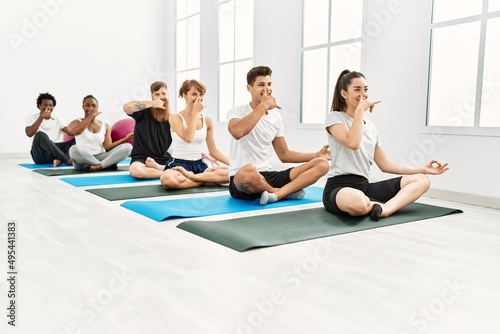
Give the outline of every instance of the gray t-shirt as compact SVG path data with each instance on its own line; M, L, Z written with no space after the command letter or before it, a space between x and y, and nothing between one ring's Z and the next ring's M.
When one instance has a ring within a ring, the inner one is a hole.
M378 136L378 131L373 123L368 120L364 120L363 129L363 134L361 144L358 150L353 150L345 146L338 141L328 132L327 136L330 150L331 160L331 164L328 177L340 175L351 174L363 176L368 179L370 174L370 167L374 161L374 157L375 149L381 146ZM328 113L325 122L325 129L335 124L344 124L349 131L354 120L344 112L333 111Z

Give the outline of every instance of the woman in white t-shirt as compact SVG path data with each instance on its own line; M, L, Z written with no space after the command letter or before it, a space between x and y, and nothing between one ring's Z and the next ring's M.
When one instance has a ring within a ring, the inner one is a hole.
M179 91L179 97L184 98L186 102L185 109L175 114L170 115L169 120L172 137L171 152L172 157L168 160L160 179L162 186L166 189L180 189L196 187L206 184L215 185L229 182L228 170L229 160L216 146L213 133L214 126L211 118L201 112L204 110L203 99L207 88L201 83L195 80L185 80ZM210 167L203 161L204 157L209 159L216 166ZM208 150L207 156L202 153L205 143ZM156 163L150 159L145 164L150 165ZM227 166L219 166L219 161Z
M380 101L368 101L368 88L364 75L354 71L345 70L340 74L335 87L331 111L326 118L325 124L331 155L331 165L328 175L328 179L324 189L323 204L328 211L334 213L355 216L370 215L375 221L388 216L417 199L429 189L430 181L426 174L440 175L447 170L447 163L443 164L435 160L420 168L400 165L389 160L380 142L377 129L373 123L364 117L366 110L372 112L374 108ZM372 183L369 182L370 167L375 162L382 172L404 175L399 177Z
M123 138L114 142L111 137L111 133L110 126L96 117L101 113L98 110L98 100L90 94L83 99L83 109L85 114L84 118L75 120L70 123L70 127L75 136L76 144L70 148L69 153L75 169L85 172L90 172L104 169L113 170L117 170L117 163L123 160L129 156L132 150L132 145L126 142L133 137L133 132Z

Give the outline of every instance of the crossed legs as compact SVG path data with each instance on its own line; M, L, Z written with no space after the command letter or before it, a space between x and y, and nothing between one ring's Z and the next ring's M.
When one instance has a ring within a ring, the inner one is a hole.
M335 199L338 208L352 216L359 216L371 214L372 219L377 220L389 216L403 207L413 202L425 193L430 188L430 180L426 175L422 174L405 175L401 179L400 189L394 197L384 203L379 203L375 201L371 201L363 192L354 188L346 187L339 190Z
M212 167L208 168L202 173L196 174L180 166L176 166L163 172L160 179L162 186L166 189L182 189L196 187L204 185L214 185L227 183L229 182L228 167Z
M265 204L278 201L286 197L298 199L304 196L302 189L314 183L320 178L327 173L329 166L328 161L323 158L316 158L304 164L297 167L292 168L290 172L290 182L279 188L274 187L268 183L264 177L257 170L253 165L246 165L239 169L234 176L233 183L239 191L249 194L256 193L261 194L261 204Z

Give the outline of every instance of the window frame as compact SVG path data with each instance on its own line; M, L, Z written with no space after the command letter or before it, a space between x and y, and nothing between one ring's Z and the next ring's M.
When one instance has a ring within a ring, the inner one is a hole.
M424 36L427 47L425 54L424 65L424 76L422 82L424 95L424 104L421 123L420 132L425 133L453 135L488 136L500 136L500 127L489 127L479 126L480 122L482 96L483 92L484 69L484 65L486 42L486 36L487 20L494 18L500 18L500 11L488 13L488 4L489 0L483 0L483 6L480 14L437 22L433 23L433 16L434 0L428 3L427 13L429 13L429 21ZM475 97L474 126L448 126L428 125L428 121L430 112L430 96L431 86L433 35L433 29L436 29L474 22L480 22L480 31L478 51L478 58Z
M302 8L301 27L301 36L300 55L301 59L300 72L300 111L298 123L298 128L303 129L322 129L324 126L324 122L320 123L303 123L304 87L303 83L304 73L304 53L308 51L323 49L326 49L327 66L326 67L327 72L326 95L326 107L324 113L325 119L330 109L332 96L338 74L332 76L331 69L331 48L344 45L349 45L355 43L361 43L360 66L360 71L364 72L365 66L365 61L366 33L365 35L367 16L367 0L362 0L362 6L363 10L360 29L361 33L360 37L347 39L331 42L332 24L332 17L331 8L333 0L329 0L328 11L328 42L326 43L304 47L305 3L306 0L302 0L301 3Z

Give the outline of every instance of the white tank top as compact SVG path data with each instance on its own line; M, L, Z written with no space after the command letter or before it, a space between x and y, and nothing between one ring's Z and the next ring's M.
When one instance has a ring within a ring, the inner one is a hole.
M92 132L87 128L80 134L75 136L76 144L78 147L94 155L105 152L104 145L103 145L105 137L106 128L106 124L103 122L101 122L101 127L97 133Z
M202 129L196 130L192 142L188 143L181 138L178 134L172 131L172 157L179 159L188 160L192 161L201 159L202 145L206 139L207 131L205 116L202 113ZM185 120L179 112L178 114L182 120L183 125L186 129L187 125Z

